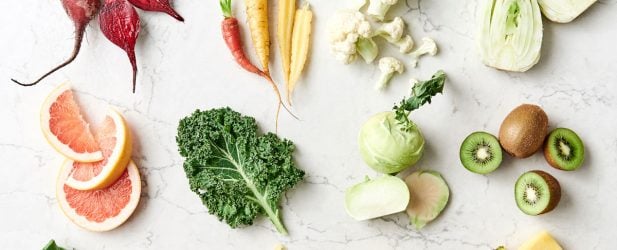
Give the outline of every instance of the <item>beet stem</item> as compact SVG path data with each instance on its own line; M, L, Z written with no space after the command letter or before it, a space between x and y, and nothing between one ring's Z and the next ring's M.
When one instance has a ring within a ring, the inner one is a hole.
M26 84L18 81L12 78L11 80L15 83L22 86L32 86L37 84L48 76L52 74L58 70L66 66L75 60L81 48L81 44L85 30L85 25L80 25L76 27L77 32L74 43L73 51L71 55L67 60L46 73L37 80L31 83Z

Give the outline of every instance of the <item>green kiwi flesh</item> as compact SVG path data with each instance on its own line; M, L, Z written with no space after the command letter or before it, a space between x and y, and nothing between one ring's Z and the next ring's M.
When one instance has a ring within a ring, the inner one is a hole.
M585 155L583 142L575 132L566 128L557 128L550 133L546 140L544 148L544 155L548 163L553 167L561 170L572 171L578 169L583 163Z
M502 149L499 142L496 137L488 133L479 131L480 132L475 132L466 137L460 148L460 158L461 162L465 168L472 172L480 174L487 174L494 171L500 166L503 157L502 153Z
M537 170L533 170L525 173L518 178L515 185L515 198L517 205L522 212L529 215L538 215L550 212L556 207L560 200L561 196L561 190L559 182L551 175L543 171Z

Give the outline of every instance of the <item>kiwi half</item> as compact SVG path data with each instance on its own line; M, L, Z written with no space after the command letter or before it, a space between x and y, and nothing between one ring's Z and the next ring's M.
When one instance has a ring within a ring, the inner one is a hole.
M500 165L502 161L502 149L499 142L495 136L485 132L478 131L471 134L464 140L460 148L460 158L461 162L465 168L472 172L480 174L487 174L497 169Z
M561 190L559 182L551 175L543 171L538 170L534 170L525 173L518 178L515 185L515 198L517 205L522 212L529 215L538 215L550 212L556 207L560 200L561 196Z
M582 164L584 160L584 155L585 155L583 142L575 132L566 128L558 128L549 133L544 146L544 155L548 163L553 167L561 170L572 171L578 169Z

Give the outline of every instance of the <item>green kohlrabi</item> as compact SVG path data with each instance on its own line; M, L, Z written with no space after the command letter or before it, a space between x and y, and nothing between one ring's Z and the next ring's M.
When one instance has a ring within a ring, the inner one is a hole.
M539 60L543 34L541 13L537 0L481 0L478 16L478 21L477 42L483 63L491 67L504 70L522 72L526 71L536 64Z
M377 171L383 173L397 173L414 164L420 159L423 153L425 141L420 130L409 118L410 112L431 101L431 97L443 91L446 76L443 71L438 71L431 79L426 81L417 83L412 90L412 96L406 99L403 99L399 105L395 106L393 111L379 113L368 119L362 127L359 134L358 140L360 152L364 161L372 168Z

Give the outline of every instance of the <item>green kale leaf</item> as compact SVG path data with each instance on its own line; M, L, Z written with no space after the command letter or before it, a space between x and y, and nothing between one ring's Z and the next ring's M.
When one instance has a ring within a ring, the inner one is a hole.
M65 248L59 247L55 242L55 240L51 239L43 248L43 250L65 250Z
M294 146L291 141L278 138L273 132L258 136L258 128L254 118L245 116L229 108L223 108L204 111L197 110L191 115L182 119L179 124L176 139L180 153L185 159L183 166L192 191L198 195L210 213L215 215L233 228L245 225L251 225L254 219L261 214L266 214L281 234L286 235L287 231L282 222L278 205L280 198L286 190L290 189L303 179L304 172L296 167L292 157Z

